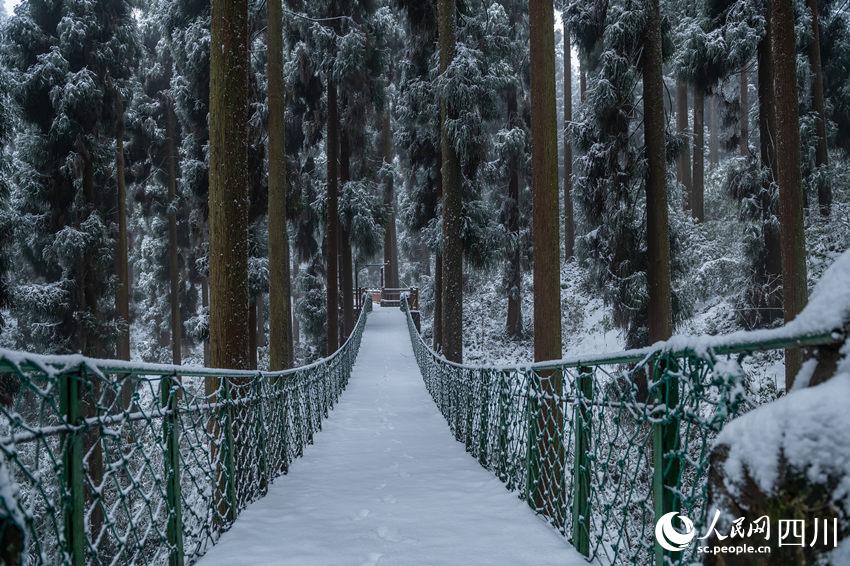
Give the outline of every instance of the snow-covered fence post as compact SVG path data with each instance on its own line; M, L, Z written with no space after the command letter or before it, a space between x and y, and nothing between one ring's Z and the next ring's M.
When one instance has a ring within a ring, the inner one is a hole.
M673 370L677 362L673 355L656 355L644 368L649 374L650 392L655 391L654 401L662 408L660 417L655 415L652 422L653 434L653 496L656 521L669 512L680 511L679 488L681 473L681 465L679 457L680 443L679 429L680 419L678 408L679 402L679 381ZM668 563L670 552L663 550L656 540L655 545L656 565L663 566Z
M163 416L164 478L166 485L166 501L168 513L167 530L167 540L170 547L169 554L169 566L182 566L184 562L182 503L180 476L179 429L180 420L178 413L178 407L180 388L180 378L175 371L174 376L163 376L160 381L160 404Z
M574 420L574 454L573 477L572 542L577 551L588 557L590 552L590 464L593 388L593 371L591 367L583 366L578 369L575 383Z
M84 487L83 440L86 431L80 429L66 432L63 450L63 481L66 492L64 498L64 525L65 547L68 553L67 559L72 566L82 566L85 562L85 550L87 545L85 535L84 512ZM68 426L79 427L82 420L82 412L80 390L81 381L85 379L85 370L80 367L63 373L59 375L60 409Z

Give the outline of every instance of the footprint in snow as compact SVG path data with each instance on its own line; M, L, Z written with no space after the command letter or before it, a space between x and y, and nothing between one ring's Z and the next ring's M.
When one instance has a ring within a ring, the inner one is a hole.
M370 553L366 561L362 562L361 566L377 566L383 555L380 553L376 553L372 552L374 553Z
M368 517L370 513L370 509L362 509L354 516L353 520L356 521L360 521Z

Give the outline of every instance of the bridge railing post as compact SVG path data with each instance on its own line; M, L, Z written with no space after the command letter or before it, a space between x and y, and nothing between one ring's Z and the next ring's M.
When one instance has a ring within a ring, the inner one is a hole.
M679 455L680 443L680 418L678 413L679 397L679 381L669 364L676 364L675 358L668 356L657 356L646 366L646 371L650 372L650 391L654 391L654 402L664 407L664 417L653 422L653 498L656 521L669 512L678 511L680 506L679 487L681 476L681 463ZM672 554L664 549L655 541L655 563L659 566L667 564Z
M84 488L83 439L85 432L81 430L66 431L63 452L63 484L66 492L63 499L64 534L69 555L66 560L73 566L82 566L85 562L86 539L84 517ZM60 409L67 425L77 427L82 420L81 393L81 383L85 378L85 371L80 368L59 375Z
M577 551L587 557L590 557L590 465L593 387L593 369L584 365L578 369L575 386L575 396L573 420L574 443L572 531L572 542Z
M169 553L169 566L183 566L185 557L183 535L182 500L180 476L179 429L180 422L178 411L180 392L180 378L176 373L172 376L163 376L160 381L160 405L163 415L162 423L164 456L164 476L166 484L166 502L168 513L166 536L170 548Z

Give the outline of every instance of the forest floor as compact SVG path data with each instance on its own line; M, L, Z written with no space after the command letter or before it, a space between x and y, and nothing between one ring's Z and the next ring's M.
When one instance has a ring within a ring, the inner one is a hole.
M267 496L248 507L233 526L199 563L206 566L246 563L307 566L318 565L471 565L503 564L536 566L586 564L583 558L559 535L465 451L463 444L457 442L427 392L411 347L404 314L398 308L376 309L368 317L360 351L348 387L304 456L293 463L288 475L277 479Z

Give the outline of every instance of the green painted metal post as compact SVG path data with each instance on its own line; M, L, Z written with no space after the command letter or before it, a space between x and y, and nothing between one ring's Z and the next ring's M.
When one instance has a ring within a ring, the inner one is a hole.
M574 445L572 531L572 542L577 551L589 558L590 553L590 466L593 384L593 376L591 367L580 367L578 373L575 386L574 425Z
M656 402L666 407L665 415L663 419L653 424L653 496L656 522L668 512L679 511L680 503L678 494L681 475L680 458L679 454L680 446L678 406L679 402L679 381L669 364L677 364L673 357L657 357L650 365L653 380L650 386L650 392L654 389ZM672 553L661 548L656 540L655 545L655 564L661 566L677 561L677 557L681 553Z
M180 420L178 415L179 389L179 377L176 373L171 377L163 376L160 381L160 405L164 412L163 421L164 475L166 482L166 502L169 514L167 525L167 540L170 546L169 559L169 566L183 566L185 560L183 534L182 502L180 472L179 431Z
M63 455L63 480L66 492L64 499L64 522L65 550L69 563L73 566L82 566L85 562L85 553L86 545L84 515L84 486L83 443L84 430L76 430L65 433L65 439ZM77 427L82 419L81 398L81 383L85 378L85 371L81 368L59 375L60 409L68 425Z

